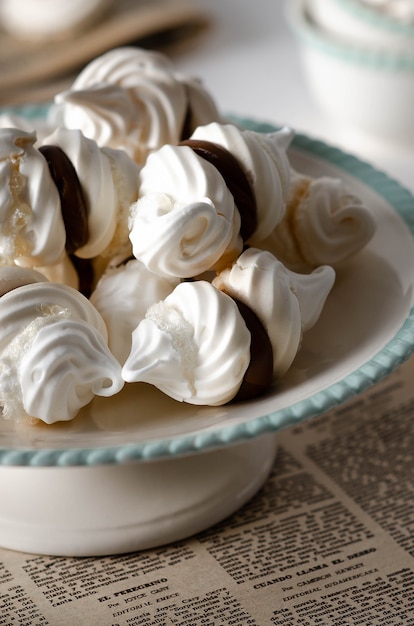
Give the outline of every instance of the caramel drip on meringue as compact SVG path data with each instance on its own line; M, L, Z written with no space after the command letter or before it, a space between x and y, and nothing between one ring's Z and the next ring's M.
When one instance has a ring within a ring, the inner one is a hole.
M243 241L247 241L255 231L257 227L257 210L255 198L245 173L236 159L229 151L214 143L204 140L188 139L179 144L191 147L196 154L211 163L217 169L224 179L227 186L233 197L241 218L241 222L240 233Z

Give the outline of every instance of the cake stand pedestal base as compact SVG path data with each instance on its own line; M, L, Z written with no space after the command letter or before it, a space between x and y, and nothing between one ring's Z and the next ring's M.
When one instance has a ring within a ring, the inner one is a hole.
M65 467L0 467L0 547L31 553L61 556L94 556L116 554L152 548L189 537L210 527L233 513L249 500L263 485L272 467L276 452L276 436L272 433L229 446L186 456L116 465Z

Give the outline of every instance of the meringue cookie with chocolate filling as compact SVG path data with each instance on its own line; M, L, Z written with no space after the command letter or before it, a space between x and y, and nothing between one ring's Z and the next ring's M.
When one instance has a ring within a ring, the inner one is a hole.
M240 234L241 219L232 195L220 173L215 166L199 156L188 146L166 145L149 156L139 175L139 196L137 202L132 204L130 210L130 239L134 256L145 264L149 270L161 276L182 278L195 277L209 270L224 267L241 252L243 243Z
M111 353L107 344L107 333L104 321L89 301L77 291L67 286L38 281L14 288L0 297L0 402L4 418L19 419L30 417L41 420L49 424L73 419L81 408L90 402L95 395L110 396L121 390L124 384L119 363Z
M238 391L250 362L251 335L233 299L217 290L207 281L182 282L163 300L150 307L145 317L133 332L131 352L123 367L122 374L126 382L148 382L174 399L197 405L222 405L234 398Z
M231 266L222 271L213 281L213 285L218 289L249 306L257 315L268 333L273 349L273 371L275 377L281 377L288 371L300 347L303 334L315 324L320 315L327 297L333 286L335 279L335 272L330 266L321 266L309 274L300 274L292 272L269 252L248 247Z
M117 267L109 267L99 280L90 297L90 301L100 313L106 324L108 332L108 344L112 352L122 365L125 361L131 349L132 334L139 322L143 319L148 308L154 303L164 299L174 288L180 280L174 278L168 279L150 272L144 264L135 259Z
M206 142L204 150L209 151L208 143L213 144L223 148L233 156L239 164L250 187L254 197L257 214L257 223L254 230L247 239L248 245L254 245L266 237L283 218L285 211L285 205L290 184L290 164L287 154L287 150L293 138L293 131L286 127L269 134L239 129L236 125L213 122L206 125L198 127L190 137L189 146L193 142L196 147L201 142Z
M59 262L64 255L66 238L66 233L61 211L60 196L49 171L48 165L42 154L35 148L36 134L13 128L0 129L0 256L8 262L24 266L48 265Z
M258 247L269 250L289 267L297 272L306 272L325 264L335 267L350 258L366 246L376 231L375 217L371 211L341 179L327 176L313 178L291 170L291 186L287 202L286 215L265 240L259 242Z
M69 90L56 95L49 116L50 122L70 128L77 128L100 145L123 149L138 163L143 164L149 153L168 143L177 144L183 137L187 137L197 125L221 118L212 98L199 80L176 72L170 60L161 53L133 47L122 47L111 50L96 58L80 72Z
M130 204L136 200L138 193L138 166L123 151L109 148L100 148L96 142L84 136L80 130L58 128L43 140L39 150L49 147L61 149L72 164L79 181L80 186L86 205L88 235L84 244L74 250L74 254L81 258L92 258L102 255L110 258L120 253L128 244L128 216Z
M150 155L140 172L139 200L131 206L130 235L134 256L156 273L184 278L197 276L208 270L220 271L241 252L244 241L251 242L265 237L283 217L285 210L285 198L289 187L290 167L286 151L293 134L287 128L268 136L240 130L236 126L213 123L197 129L190 139L177 146L167 145Z

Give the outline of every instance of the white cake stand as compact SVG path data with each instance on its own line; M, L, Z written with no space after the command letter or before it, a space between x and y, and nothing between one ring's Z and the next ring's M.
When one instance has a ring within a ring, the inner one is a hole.
M112 465L65 467L0 467L0 498L2 513L0 520L1 545L19 551L68 556L92 556L134 551L160 545L185 538L213 525L236 510L255 494L268 476L275 454L275 434L267 434L249 441L208 452L168 459Z
M282 382L257 401L216 407L194 407L175 402L147 385L127 385L118 396L108 399L97 398L70 423L38 427L0 420L0 547L48 555L87 556L120 553L154 547L188 537L217 523L245 504L264 483L274 463L278 430L328 410L383 378L412 354L414 343L414 241L413 237L414 199L409 192L367 164L328 145L299 135L291 148L290 159L295 169L316 176L325 175L342 177L375 213L378 227L374 238L362 252L338 269L335 285L316 326L304 336L303 344L292 367ZM255 130L272 131L272 127L247 121L244 125Z

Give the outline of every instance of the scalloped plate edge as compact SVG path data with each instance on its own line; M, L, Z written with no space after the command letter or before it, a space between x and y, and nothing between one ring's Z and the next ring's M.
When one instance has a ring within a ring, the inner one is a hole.
M232 444L268 433L277 431L323 413L367 389L384 378L408 359L414 353L414 306L402 327L392 339L372 358L340 381L290 406L236 425L219 427L206 433L196 433L191 435L127 445L104 447L98 449L82 448L58 449L0 449L0 464L7 466L55 466L64 467L107 464L118 464L136 461L147 461L196 453ZM414 198L411 193L396 181L366 162L320 140L299 133L294 136L292 145L332 164L350 174L380 194L402 217L410 231L414 234ZM259 132L274 132L278 127L274 124L231 116L231 120L247 129ZM25 108L25 114L29 117L39 115L43 107Z

